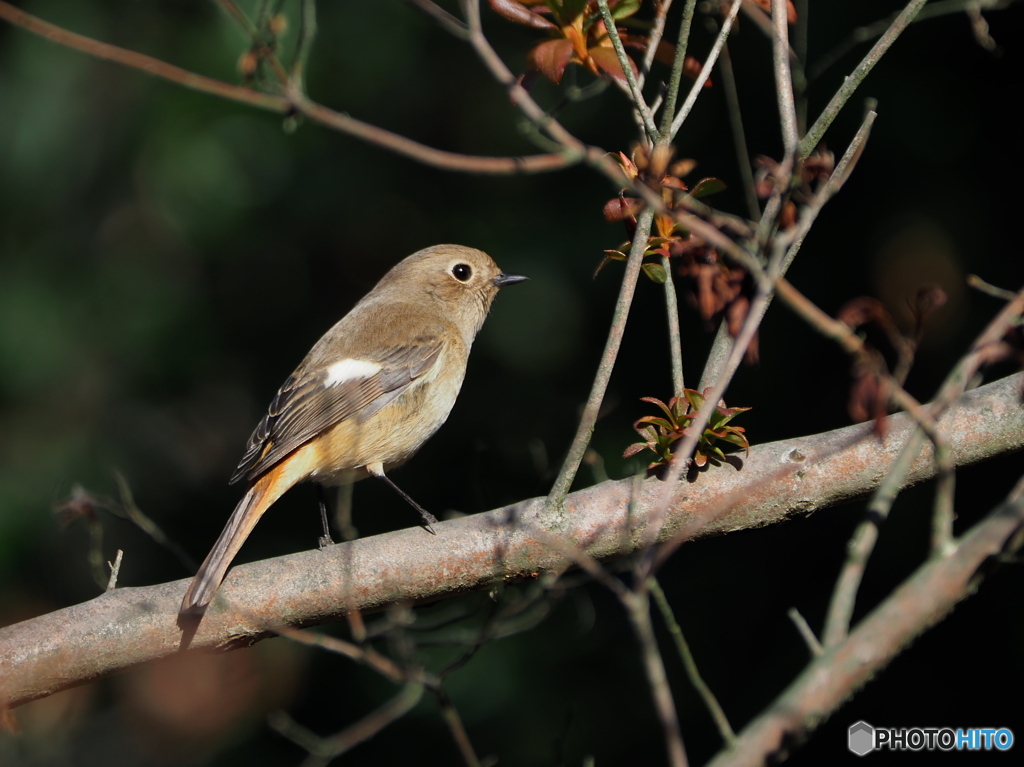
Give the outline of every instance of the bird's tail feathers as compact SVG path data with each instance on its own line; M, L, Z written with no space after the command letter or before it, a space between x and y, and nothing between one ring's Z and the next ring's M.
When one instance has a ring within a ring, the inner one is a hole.
M277 489L274 473L272 472L258 480L236 506L225 527L186 591L180 610L181 615L202 613L213 598L234 558L258 521L282 492L273 492Z

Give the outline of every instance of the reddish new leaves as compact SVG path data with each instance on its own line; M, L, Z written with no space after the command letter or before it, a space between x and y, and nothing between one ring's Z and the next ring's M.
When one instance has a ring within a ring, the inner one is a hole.
M528 54L527 59L531 69L538 71L551 81L559 84L567 66L572 62L581 65L597 76L609 76L625 82L626 77L612 44L596 3L591 0L550 0L546 3L541 0L489 0L491 8L510 21L549 31L556 38L538 44ZM612 16L616 21L632 15L640 8L640 0L609 0ZM630 58L629 63L635 75L638 69Z
M626 82L626 76L613 46L596 0L489 0L492 9L509 21L547 31L554 38L535 45L526 56L531 72L538 72L556 84L560 83L568 64L581 65L594 75ZM641 0L608 0L612 18L617 21L630 17L641 8ZM617 30L624 47L641 51L646 50L650 42L648 35L634 34L623 28ZM670 66L675 56L675 46L659 40L654 59ZM701 70L701 63L690 55L684 59L683 73L695 79ZM635 62L627 55L628 63L635 77L639 74Z
M622 456L627 458L649 449L658 457L648 465L648 471L655 470L672 462L674 444L685 436L690 425L705 401L705 396L693 389L685 389L682 397L672 397L667 404L654 397L645 397L640 400L656 405L662 412L664 416L645 416L634 422L634 428L643 440L628 447ZM713 413L698 442L694 456L694 464L699 470L710 464L717 465L728 459L718 442L730 443L749 451L749 443L742 427L732 426L728 423L736 416L750 408L726 408L723 400Z
M711 322L724 319L733 337L739 332L750 306L751 284L745 269L727 263L714 248L697 235L680 226L672 215L659 212L654 219L655 234L649 239L645 257L655 257L657 261L643 264L644 273L656 282L664 282L666 277L661 259L669 258L677 274L684 278L683 288L690 301L705 320ZM697 161L690 159L673 161L673 147L657 146L650 150L638 145L630 157L620 152L619 160L627 176L659 193L667 210L683 209L688 199L694 200L724 189L726 184L715 178L704 178L691 189L681 180L695 168ZM646 204L643 200L621 194L606 204L603 212L607 221L622 221L631 237L636 228L636 217ZM609 260L624 260L628 241L617 250L608 250L601 267ZM758 350L756 335L748 347L746 358L748 362L756 362Z

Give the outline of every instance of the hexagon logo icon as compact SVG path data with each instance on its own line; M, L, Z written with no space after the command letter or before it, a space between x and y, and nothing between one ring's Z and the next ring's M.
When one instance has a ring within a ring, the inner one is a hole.
M874 750L874 728L869 724L863 721L859 721L849 727L848 732L848 750L859 756L863 756Z

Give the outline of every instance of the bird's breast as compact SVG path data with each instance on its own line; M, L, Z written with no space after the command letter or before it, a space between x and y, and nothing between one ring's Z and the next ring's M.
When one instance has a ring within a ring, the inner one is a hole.
M310 474L310 478L323 484L345 484L366 477L366 464L381 463L386 471L400 465L413 456L447 419L457 399L465 374L465 361L450 361L442 354L432 369L411 383L404 392L367 419L349 418L335 425L315 441L319 457L317 470Z

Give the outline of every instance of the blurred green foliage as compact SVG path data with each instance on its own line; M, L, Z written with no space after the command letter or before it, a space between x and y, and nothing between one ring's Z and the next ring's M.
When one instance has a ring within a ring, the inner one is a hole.
M617 191L583 167L536 177L490 178L437 171L302 121L289 132L280 117L216 99L54 46L15 28L0 27L0 621L11 622L94 596L84 528L60 529L50 509L78 482L95 493L115 496L114 468L126 475L139 506L195 557L201 558L238 497L225 483L267 401L311 344L398 259L421 247L448 240L486 249L508 271L531 275L529 286L501 295L475 349L464 391L448 424L400 475L401 485L429 509L474 512L546 492L572 434L606 333L620 267L614 263L592 278L604 250L622 242L622 228L602 221L601 205ZM790 278L830 313L858 294L887 295L896 307L919 281L940 279L954 297L922 348L908 387L924 400L998 304L959 288L968 271L1013 290L1024 281L1017 225L1024 154L1012 108L1022 66L1020 6L989 16L1000 56L977 47L966 16L948 16L912 27L877 68L825 140L839 154L856 129L861 98L878 98L879 120L852 179L818 219ZM451 679L451 694L479 751L511 764L660 763L664 753L632 636L618 606L600 588L571 591L537 629L487 645ZM206 674L252 703L229 730L166 742L175 725L147 712L146 695L168 683L159 669L141 670L25 709L23 739L0 738L0 761L12 764L292 764L299 751L261 725L263 711L280 705L320 734L340 730L396 691L368 671L273 640ZM805 653L785 614L794 604L817 626L858 510L848 507L788 526L687 546L662 578L705 676L738 726L761 709L802 666ZM472 53L407 3L320 4L320 32L307 75L310 96L334 108L443 149L491 155L534 153L519 117ZM859 717L883 725L1011 726L1024 734L1024 717L998 703L994 691L1021 680L1024 642L1019 573L1003 573L898 662L797 754L793 764L835 763L845 755L845 727ZM776 305L761 333L761 364L740 373L728 401L754 407L742 421L753 444L847 424L848 363L839 352ZM245 41L211 3L36 0L19 6L54 23L232 83ZM612 477L628 476L640 463L619 458L645 408L640 396L671 396L661 287L643 279L594 447ZM767 40L749 23L731 41L751 155L780 153ZM865 610L911 570L927 550L929 492L917 489L900 504L873 559L861 601ZM713 204L740 214L744 205L720 87L704 94L678 141L679 152L730 186ZM424 700L412 715L352 753L349 763L452 764L458 757L433 702ZM311 491L299 488L276 505L243 551L243 561L313 546L319 525ZM186 568L123 520L106 516L105 558L124 550L121 585L142 585L187 576ZM627 151L634 129L622 96L610 88L596 98L563 105L558 117L585 142ZM883 17L901 4L873 0L854 4L811 3L810 61L834 47L854 27ZM957 491L966 526L999 499L1020 468L1013 456L962 473ZM363 535L411 524L410 512L385 489L368 482L355 487L355 522ZM700 763L719 747L707 716L671 656L668 663L690 753ZM485 28L512 69L520 72L535 35L484 10ZM695 386L710 337L692 309L683 307L687 383ZM858 47L811 88L810 114L819 109L865 49ZM692 49L703 57L713 35L699 18ZM538 82L536 98L553 108L565 91ZM590 77L571 67L562 86L587 85ZM204 692L193 691L181 707L197 715Z

